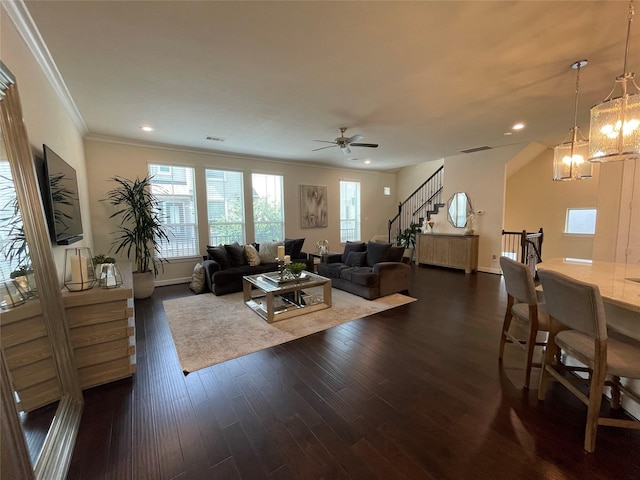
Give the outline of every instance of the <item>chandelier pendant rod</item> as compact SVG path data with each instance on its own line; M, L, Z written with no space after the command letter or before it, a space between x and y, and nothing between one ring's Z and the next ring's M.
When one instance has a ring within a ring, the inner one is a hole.
M618 77L621 84L622 95L621 115L620 121L621 125L620 131L617 139L618 147L618 151L623 151L624 147L623 129L626 120L627 94L628 90L627 87L627 83L630 78L633 79L633 73L628 73L627 69L629 45L631 29L634 13L633 0L630 0L629 5L628 20L624 59L623 69L623 73Z
M634 78L634 73L629 70L628 57L630 49L632 23L634 14L633 0L629 0L628 17L623 68L623 72L615 78L614 88L604 101L591 108L591 119L589 139L589 162L603 163L640 158L640 89ZM614 97L618 84L620 83L621 95ZM638 92L632 92L634 85Z
M578 110L579 88L580 72L581 68L587 64L587 60L580 60L571 65L572 68L577 70L575 91L574 108L574 121L572 129L572 136L570 154L569 178L575 178L577 175L577 167L574 161L574 152L578 139L578 134L579 128L577 125Z
M623 71L622 78L628 78L627 69L627 65L629 46L630 37L631 29L631 24L633 19L634 13L633 0L631 0L629 4L628 23L626 39L625 51L624 58Z

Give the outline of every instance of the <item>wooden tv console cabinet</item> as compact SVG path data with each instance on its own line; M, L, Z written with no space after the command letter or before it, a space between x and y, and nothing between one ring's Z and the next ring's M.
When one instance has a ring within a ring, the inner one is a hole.
M129 282L126 286L109 289L95 287L89 290L78 292L63 292L66 318L70 333L81 389L88 388L131 376L136 370L135 324L133 300L133 291ZM131 279L130 274L123 273L124 280Z
M418 264L433 265L461 269L467 273L471 273L477 271L478 261L478 249L479 235L431 234L420 234L418 237L417 260Z
M68 327L81 389L88 388L131 376L136 369L135 321L130 268L126 266L120 269L125 283L122 287L110 289L95 287L86 291L62 293ZM22 305L2 312L0 316L0 334L2 338L1 346L12 385L19 397L18 410L28 412L60 399L60 388L49 340L42 316L42 309L39 299L33 299Z

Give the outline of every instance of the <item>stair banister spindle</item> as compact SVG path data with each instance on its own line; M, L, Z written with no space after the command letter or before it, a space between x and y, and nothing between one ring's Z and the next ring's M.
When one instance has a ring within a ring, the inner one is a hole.
M418 219L423 218L429 219L432 213L437 213L438 209L442 206L443 174L444 166L440 166L437 170L410 195L404 201L399 202L397 215L388 221L388 235L391 243L392 231L395 231L397 235L412 223L419 223Z

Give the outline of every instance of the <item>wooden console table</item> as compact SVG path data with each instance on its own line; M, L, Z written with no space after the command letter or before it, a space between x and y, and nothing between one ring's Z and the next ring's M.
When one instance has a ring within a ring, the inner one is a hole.
M467 273L471 273L477 271L478 261L478 249L479 235L471 235L434 234L420 234L418 237L418 249L417 254L418 264L433 265L461 269Z

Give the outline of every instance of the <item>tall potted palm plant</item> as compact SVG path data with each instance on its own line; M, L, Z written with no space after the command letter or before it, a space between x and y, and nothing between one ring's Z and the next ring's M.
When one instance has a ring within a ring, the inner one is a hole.
M166 260L161 256L160 243L169 242L169 231L162 221L163 215L157 198L151 191L151 176L140 179L130 180L117 176L110 179L117 183L116 187L107 193L106 201L116 208L115 212L111 214L109 218L119 218L118 230L114 233L118 236L113 240L111 249L116 255L120 253L125 254L129 259L133 258L134 266L133 279L134 297L139 299L151 296L155 287L155 277L159 272Z

